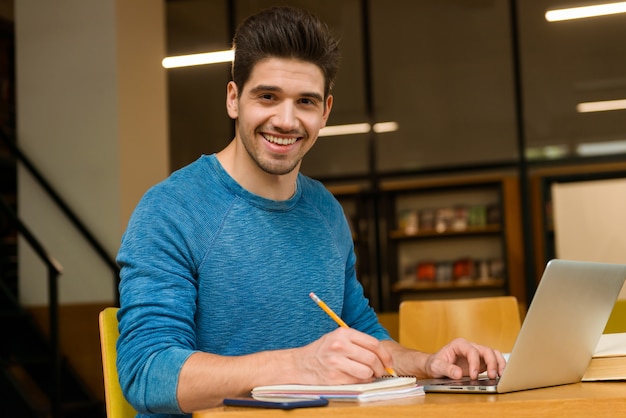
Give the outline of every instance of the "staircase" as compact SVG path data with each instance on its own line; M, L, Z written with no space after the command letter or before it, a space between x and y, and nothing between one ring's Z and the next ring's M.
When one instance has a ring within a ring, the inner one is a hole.
M106 416L104 406L100 400L90 393L79 377L61 355L60 366L55 360L54 351L49 338L43 334L32 317L18 302L18 285L17 228L6 211L0 209L0 336L0 400L1 416L11 418L98 418ZM0 196L2 207L17 213L16 163L3 141L0 141ZM54 369L60 370L60 378L55 379Z

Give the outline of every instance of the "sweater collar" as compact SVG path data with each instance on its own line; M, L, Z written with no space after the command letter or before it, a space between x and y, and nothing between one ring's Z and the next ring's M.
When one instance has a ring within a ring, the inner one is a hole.
M302 195L302 190L301 175L299 172L296 182L295 194L286 200L274 200L263 197L253 193L244 188L229 175L218 160L215 154L204 156L212 171L218 178L233 194L255 206L265 210L274 211L287 211L293 209L297 204Z

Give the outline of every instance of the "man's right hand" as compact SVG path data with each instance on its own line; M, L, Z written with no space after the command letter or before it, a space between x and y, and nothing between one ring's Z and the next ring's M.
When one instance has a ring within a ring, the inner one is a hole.
M381 344L378 339L353 329L345 328L340 328L325 335L316 341L304 347L294 350L295 360L298 368L302 369L303 384L345 384L369 382L375 378L387 374L385 367L393 368L391 353Z

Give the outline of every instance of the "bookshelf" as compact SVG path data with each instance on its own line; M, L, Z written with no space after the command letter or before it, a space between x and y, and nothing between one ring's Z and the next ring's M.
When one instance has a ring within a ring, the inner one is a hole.
M516 175L497 173L395 181L382 181L380 185L381 217L384 221L381 235L382 269L383 273L381 297L386 308L394 311L402 300L417 299L513 295L523 302L525 298L518 180Z

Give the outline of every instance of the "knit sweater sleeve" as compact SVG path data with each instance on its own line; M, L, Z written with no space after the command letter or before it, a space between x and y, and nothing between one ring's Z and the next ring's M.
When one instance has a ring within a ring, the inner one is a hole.
M154 205L155 193L146 196L137 208L124 236L118 256L118 262L121 267L119 330L117 367L123 392L129 401L138 411L146 413L179 412L176 396L179 369L194 349L194 330L193 317L195 293L194 278L183 267L191 262L177 244L183 239L175 227L176 223L166 221L172 215L167 213L163 204ZM159 332L159 338L153 338ZM153 297L158 292L160 297Z
M198 239L197 235L210 229L198 223L212 217L206 213L212 208L202 208L192 196L195 190L176 183L175 177L147 192L135 209L123 238L117 259L121 269L119 325L120 335L117 346L117 364L122 390L129 401L139 412L151 414L160 413L181 413L176 396L179 374L183 364L197 348L195 319L197 288L196 272L211 237Z

